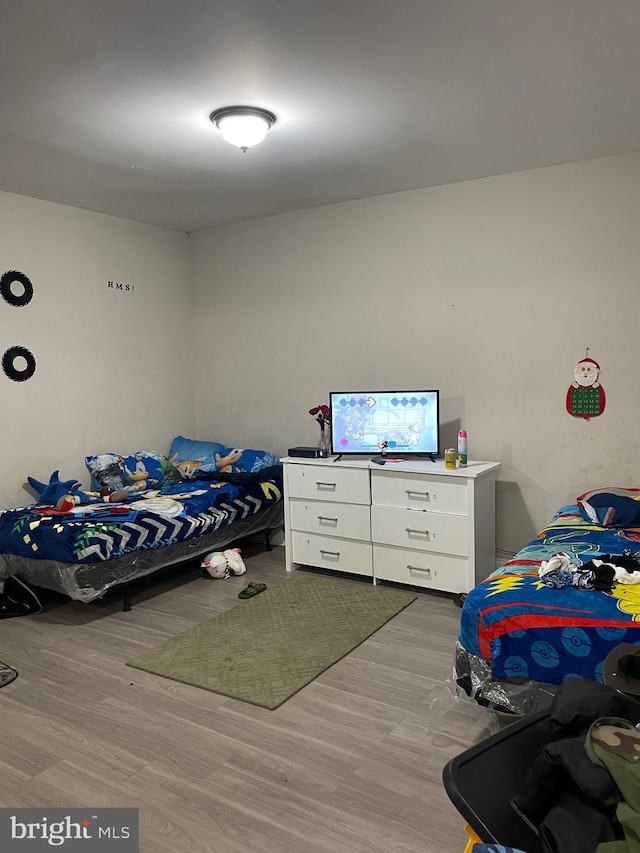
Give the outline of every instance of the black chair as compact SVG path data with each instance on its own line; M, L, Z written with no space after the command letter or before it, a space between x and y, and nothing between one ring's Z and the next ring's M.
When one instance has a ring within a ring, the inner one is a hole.
M510 801L522 786L528 769L537 755L546 744L556 739L550 727L549 709L519 719L496 734L456 756L445 765L443 772L444 787L450 799L470 827L482 841L514 847L532 853L543 853L538 835L512 807Z

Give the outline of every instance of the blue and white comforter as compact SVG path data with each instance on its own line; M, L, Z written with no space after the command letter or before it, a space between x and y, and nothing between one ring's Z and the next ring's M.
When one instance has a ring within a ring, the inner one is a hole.
M69 512L59 512L50 506L37 505L0 511L0 554L10 554L42 560L53 560L65 563L99 563L120 557L133 551L158 548L181 541L189 540L219 529L238 520L248 518L280 500L282 496L281 482L277 477L243 485L199 480L183 482L158 490L132 494L127 503L97 503L76 507Z

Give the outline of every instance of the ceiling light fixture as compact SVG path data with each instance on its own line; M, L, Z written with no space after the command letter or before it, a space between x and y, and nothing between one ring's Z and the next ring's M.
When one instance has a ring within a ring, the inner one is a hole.
M261 142L265 137L268 131L276 121L276 116L268 110L260 108L241 106L231 106L218 109L211 113L210 119L219 130L226 141L238 147L245 153L251 147Z

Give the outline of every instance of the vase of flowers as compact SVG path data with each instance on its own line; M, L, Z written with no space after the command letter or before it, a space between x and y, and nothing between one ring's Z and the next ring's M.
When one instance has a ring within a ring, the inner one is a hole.
M320 427L320 436L319 451L320 457L327 458L330 454L330 438L329 434L330 416L330 411L328 406L323 404L315 407L309 410L309 414L316 419Z

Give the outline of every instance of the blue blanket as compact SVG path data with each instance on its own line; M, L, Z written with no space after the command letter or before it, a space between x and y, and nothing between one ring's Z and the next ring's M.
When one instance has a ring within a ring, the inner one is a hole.
M271 478L255 483L239 484L205 481L191 481L178 483L160 490L132 493L127 502L116 504L102 503L76 507L69 512L57 512L52 506L34 505L0 512L0 554L13 554L36 559L45 559L68 563L95 563L116 558L135 550L157 548L180 541L188 540L219 529L233 522L253 515L282 499L281 479Z
M640 553L640 528L606 528L586 521L577 504L561 508L547 527L500 569L473 589L466 598L462 611L459 641L467 651L491 661L491 673L496 678L522 677L557 685L570 676L601 680L602 664L609 651L622 641L640 644L640 585L615 584L610 593L567 586L559 589L547 586L537 577L540 564L560 552L568 554L576 565L583 565L602 554L619 555L628 549L635 554Z

